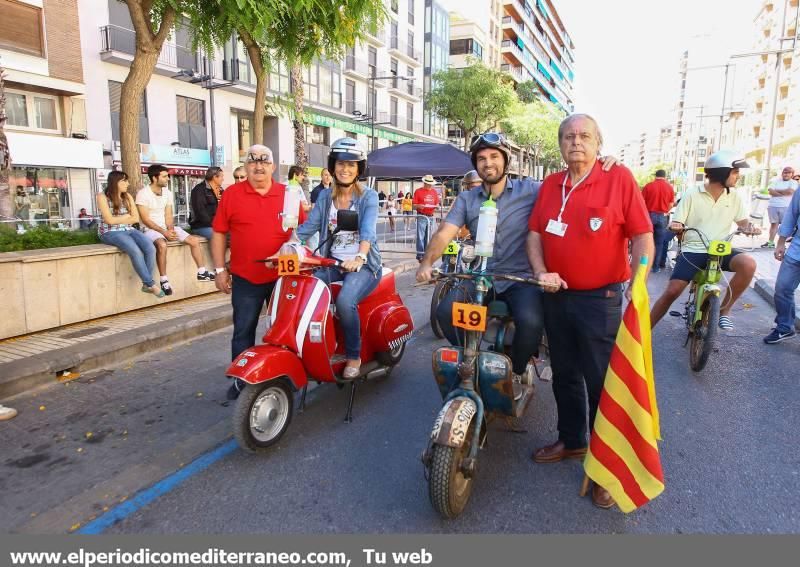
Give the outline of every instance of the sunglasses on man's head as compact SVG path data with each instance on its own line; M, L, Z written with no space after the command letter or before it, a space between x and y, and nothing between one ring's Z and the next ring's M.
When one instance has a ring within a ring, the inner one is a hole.
M260 155L249 153L247 160L249 162L272 163L272 157L266 154Z

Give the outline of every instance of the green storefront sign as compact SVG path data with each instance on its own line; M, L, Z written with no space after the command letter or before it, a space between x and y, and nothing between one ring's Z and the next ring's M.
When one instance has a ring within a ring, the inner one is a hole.
M346 131L359 133L367 136L371 136L371 128L367 125L356 123L351 121L343 120L310 112L304 113L305 122L320 126L336 128ZM375 128L375 133L376 137L385 139L400 143L416 141L416 138L405 136L379 128Z

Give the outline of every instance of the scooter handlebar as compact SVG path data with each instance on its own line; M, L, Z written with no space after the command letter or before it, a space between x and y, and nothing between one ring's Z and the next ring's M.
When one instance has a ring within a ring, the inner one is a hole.
M477 273L473 274L465 273L443 273L435 268L432 275L434 280L441 279L459 279L472 280L478 277L486 276L498 280L510 281L532 285L536 285L540 287L555 287L553 284L532 278L527 278L510 274L484 273Z

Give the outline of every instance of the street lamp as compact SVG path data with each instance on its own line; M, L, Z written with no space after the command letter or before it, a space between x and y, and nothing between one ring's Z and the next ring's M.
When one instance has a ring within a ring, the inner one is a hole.
M192 84L198 84L203 88L209 90L209 109L211 125L211 143L210 160L212 166L216 166L216 146L215 110L214 101L214 90L220 88L231 86L235 84L235 82L214 83L214 77L210 74L200 74L193 69L181 69L178 74L172 77L182 80L188 79L188 82Z

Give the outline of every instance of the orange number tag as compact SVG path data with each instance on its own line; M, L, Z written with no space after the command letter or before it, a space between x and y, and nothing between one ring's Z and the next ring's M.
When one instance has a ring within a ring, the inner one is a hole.
M459 327L467 330L483 332L486 328L487 307L457 302L453 304L452 317L452 322L455 327Z
M278 272L279 276L299 275L300 271L300 263L297 255L291 254L293 255L283 255L278 257Z

